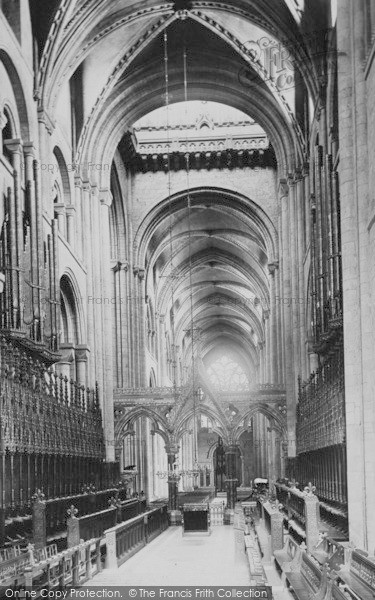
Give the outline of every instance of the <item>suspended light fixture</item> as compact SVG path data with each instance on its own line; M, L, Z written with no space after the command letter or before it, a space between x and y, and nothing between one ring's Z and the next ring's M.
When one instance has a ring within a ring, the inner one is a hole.
M181 477L188 477L194 479L194 487L196 487L196 481L201 472L208 472L207 465L202 466L198 462L198 444L196 410L195 373L194 323L192 284L192 260L191 237L191 203L189 179L189 141L187 132L185 160L187 184L188 216L189 263L190 305L190 311L191 321L190 325L192 358L192 366L193 420L193 443L194 461L191 469L180 469L177 462L169 469L161 471L157 471L157 476L164 479L179 481ZM168 188L169 218L169 240L171 260L171 291L172 309L171 314L173 361L173 386L176 387L176 358L175 354L176 348L175 342L174 311L174 298L175 294L174 285L173 262L173 244L172 229L173 225L172 212L171 189L170 154L169 131L169 79L168 66L169 62L168 51L168 39L167 30L164 30L164 37L165 92L166 125L167 137L167 166ZM184 97L187 116L187 103L188 99L187 86L187 57L186 44L184 41L183 56L184 84Z

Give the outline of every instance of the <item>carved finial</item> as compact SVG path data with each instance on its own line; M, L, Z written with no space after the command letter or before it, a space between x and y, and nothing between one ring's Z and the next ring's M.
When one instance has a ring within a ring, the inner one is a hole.
M45 500L45 496L43 492L39 489L36 489L36 490L33 496L32 495L32 500L35 502L42 502Z
M68 516L73 519L78 517L75 516L78 514L78 509L73 505L71 505L69 509L67 511Z
M26 550L28 553L30 565L34 565L35 563L34 550L35 552L35 545L30 543L29 543L26 548Z
M314 487L310 481L308 485L304 489L304 494L307 496L313 496L315 493L316 489L315 485Z
M289 484L292 489L296 489L299 485L299 482L298 482L293 479L289 481Z

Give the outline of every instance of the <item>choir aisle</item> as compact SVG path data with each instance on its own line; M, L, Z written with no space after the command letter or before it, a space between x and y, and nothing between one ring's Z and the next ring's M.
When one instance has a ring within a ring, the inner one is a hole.
M195 585L199 586L222 585L249 585L250 581L248 566L245 554L239 555L235 551L235 542L233 528L229 526L213 527L211 536L193 535L182 536L182 527L171 527L127 561L118 570L108 569L104 570L84 586L96 586L145 586L149 585L164 586L184 586Z
M235 586L246 586L250 584L250 577L246 554L236 551L234 529L230 526L213 526L211 536L195 535L183 536L181 527L170 527L163 533L128 560L118 570L106 569L84 585L84 587L129 586ZM268 584L272 586L274 600L292 600L292 596L282 583L272 563L263 564L266 573Z

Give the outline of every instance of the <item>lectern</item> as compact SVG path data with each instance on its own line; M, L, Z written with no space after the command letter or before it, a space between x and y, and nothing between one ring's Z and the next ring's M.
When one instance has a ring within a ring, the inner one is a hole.
M183 534L197 533L210 535L209 503L190 503L183 505Z

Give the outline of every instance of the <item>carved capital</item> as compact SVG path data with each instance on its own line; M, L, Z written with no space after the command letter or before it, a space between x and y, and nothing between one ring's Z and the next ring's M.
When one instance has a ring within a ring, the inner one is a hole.
M101 189L99 193L100 202L102 206L104 206L108 208L112 205L113 198L110 189Z
M289 188L288 181L285 179L280 179L279 183L279 187L278 192L279 192L280 200L288 196L289 192Z
M88 180L84 180L84 182L81 178L82 185L82 189L86 192L91 192L92 188L91 184Z
M55 128L55 124L50 117L46 111L43 107L39 107L41 108L38 108L38 121L43 124L46 128L48 132L51 136Z
M113 264L112 269L114 273L116 273L122 270L125 272L127 272L129 268L129 264L127 261L121 262L122 261L117 261Z
M60 344L60 350L61 358L59 362L59 364L69 364L73 362L74 361L75 351L74 345L71 343L64 343Z
M178 444L172 443L165 445L165 448L167 455L177 455L179 451L179 447Z
M133 274L136 276L138 276L139 280L143 280L145 276L145 269L137 266L134 266L133 269Z
M70 204L71 205L66 206L66 213L68 217L73 217L76 212L76 209L74 205Z
M13 154L21 154L23 150L23 147L21 139L12 139L10 140L5 140L4 142L4 146Z
M88 359L90 351L89 347L85 345L77 345L75 349L75 358L77 362L82 362L86 363Z
M75 187L83 188L83 181L80 175L76 173L75 172L74 179L74 183Z
M23 148L25 156L28 156L35 157L36 149L33 142L26 142L23 144Z
M279 267L279 263L276 261L275 261L268 264L268 270L270 275L273 277L276 271Z

